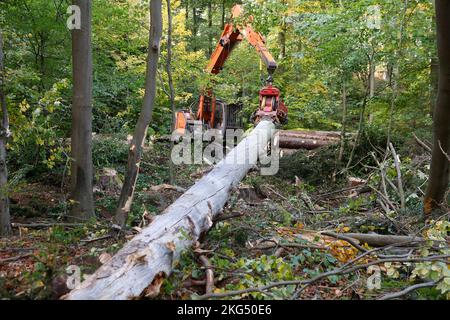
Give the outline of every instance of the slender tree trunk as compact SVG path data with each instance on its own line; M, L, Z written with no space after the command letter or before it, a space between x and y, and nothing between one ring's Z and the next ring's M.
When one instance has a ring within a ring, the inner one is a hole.
M6 159L6 146L9 135L9 121L6 100L6 95L4 91L4 64L3 41L2 30L0 30L0 100L2 115L2 121L0 131L0 237L8 236L12 234L10 219L8 191L8 175Z
M139 170L143 147L147 132L148 127L152 119L153 110L156 93L156 80L160 50L160 44L162 33L162 17L161 0L150 0L150 16L151 22L149 38L149 50L147 62L146 81L146 85L144 99L139 119L136 125L132 141L130 145L126 175L115 216L115 222L121 226L125 225L130 211Z
M450 35L448 32L450 29L450 21L448 18L450 15L450 1L444 0L436 0L437 42L438 46L439 68L439 86L438 95L434 117L434 124L433 128L434 136L430 177L424 203L424 214L430 214L444 202L447 200L444 198L449 186L450 163L447 158L450 153Z
M208 58L211 56L213 48L213 43L212 45L213 38L212 31L213 33L212 27L213 23L212 22L213 15L212 10L212 0L209 0L208 3Z
M439 75L439 61L436 54L433 54L430 65L430 114L432 118L435 110L438 91ZM436 21L436 17L437 16L433 15L432 22L432 38L430 41L436 42L437 36L435 31Z
M376 83L375 82L375 76L376 66L374 61L373 60L370 66L370 90L369 97L372 98L375 96Z
M167 40L167 57L166 70L168 77L169 91L169 95L171 110L171 132L173 132L175 128L175 118L176 114L175 107L175 94L173 82L171 66L172 58L172 22L171 5L171 1L167 0L168 31ZM171 151L175 143L171 140L171 145L169 157L169 179L171 184L173 185L175 184L174 165L170 158Z
M342 89L342 113L343 111L342 118L342 123L341 140L339 152L337 162L339 164L342 162L343 158L345 143L346 128L347 118L347 93L346 82L347 81L343 80Z
M72 158L71 171L71 200L74 202L71 210L71 217L79 219L87 219L94 216L93 185L92 140L92 88L93 78L92 55L91 32L92 0L74 0L73 4L79 6L81 10L81 29L72 31L73 78L72 126L71 145Z
M287 31L286 24L286 11L281 17L281 22L280 29L278 35L278 40L280 48L279 59L282 60L286 57L286 35ZM282 5L286 5L286 1L282 1Z
M192 46L194 51L198 50L197 49L197 34L198 30L197 19L197 11L195 6L193 6L192 9L192 13L193 17L192 18L193 22L192 27L192 32L193 42Z
M431 62L430 69L430 113L431 117L433 117L435 108L436 108L436 104L438 92L439 74L439 62L437 58L438 57L433 57Z
M221 29L223 30L225 26L225 22L226 10L226 1L224 0L222 0L222 8L221 25Z
M348 162L346 166L345 171L348 171L352 163L355 154L356 148L360 142L360 140L363 134L364 130L364 125L365 113L370 89L369 80L370 79L366 78L367 81L366 90L363 100L362 106L361 108L357 134Z
M385 155L385 159L387 158L389 151L389 145L391 142L391 136L393 124L394 124L395 108L399 92L398 91L398 80L400 77L399 63L403 55L403 46L404 32L406 28L406 15L409 3L409 0L404 0L404 5L402 14L402 18L400 26L398 48L394 53L394 60L392 66L392 70L390 78L390 82L392 90L390 105L389 120L387 134L386 150Z
M186 30L190 29L188 28L189 24L189 0L185 0L185 24Z
M279 44L280 46L280 50L279 59L281 60L285 58L286 56L286 29L283 22L283 25L278 35Z

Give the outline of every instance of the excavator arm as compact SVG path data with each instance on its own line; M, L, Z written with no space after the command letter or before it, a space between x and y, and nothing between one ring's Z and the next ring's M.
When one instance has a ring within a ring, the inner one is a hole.
M225 63L231 52L239 42L245 39L253 46L266 66L270 77L277 68L277 64L265 45L265 40L261 34L253 30L250 24L243 26L234 25L232 20L242 15L242 8L239 4L233 7L230 22L226 24L219 41L211 57L208 65L206 69L207 73L217 74L221 71Z
M280 93L278 89L272 86L273 80L272 76L277 68L277 64L271 54L266 47L264 37L259 33L254 30L249 22L244 27L235 22L236 18L242 16L243 10L240 5L235 5L232 10L232 15L229 23L226 24L214 51L206 68L206 73L219 74L230 54L237 44L246 39L249 43L256 51L266 66L269 76L267 80L268 85L260 91L259 104L259 108L251 118L256 124L263 118L271 117L275 122L284 123L287 121L287 109L280 97ZM215 128L220 129L224 133L227 128L234 128L239 127L237 117L242 105L227 105L217 99L214 95L211 87L206 90L205 94L201 95L196 116L189 111L182 111L177 113L176 126L177 130L184 132L184 129L198 122L210 128ZM253 19L254 18L250 17L250 23Z

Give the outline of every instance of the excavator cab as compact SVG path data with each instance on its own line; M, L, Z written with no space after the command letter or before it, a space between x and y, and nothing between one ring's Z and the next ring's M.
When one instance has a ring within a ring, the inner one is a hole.
M190 110L177 111L176 122L176 130L182 135L186 129L191 132L192 132L194 125L202 126L203 129L217 129L221 131L224 136L227 129L238 129L243 127L243 123L241 113L243 106L241 103L228 104L210 95L202 95L199 102L198 109L195 113L196 115Z

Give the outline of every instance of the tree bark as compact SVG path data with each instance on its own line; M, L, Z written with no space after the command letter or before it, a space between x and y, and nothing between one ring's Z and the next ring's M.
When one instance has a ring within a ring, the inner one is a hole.
M439 82L439 61L436 53L434 53L431 60L430 67L430 114L433 118L434 111L436 106ZM432 37L431 41L436 42L437 36L435 30L436 20L436 16L434 13L432 20Z
M162 17L161 0L150 0L150 15L151 23L149 37L149 50L147 62L146 81L146 88L141 113L134 131L133 138L130 145L127 168L124 184L120 196L118 205L115 216L115 222L121 226L125 225L130 211L139 170L143 147L144 145L148 127L152 119L155 97L156 99L156 80L160 50L160 44L162 33Z
M208 3L208 58L211 56L213 48L213 45L212 40L213 42L213 38L212 31L213 33L212 27L213 23L212 0L209 0Z
M7 140L10 135L9 130L9 120L6 99L6 95L4 89L4 78L5 80L4 71L4 65L3 40L2 30L0 30L0 100L2 115L2 121L0 131L0 237L10 236L12 232L10 217L8 190L8 175L6 159L6 148Z
M175 130L176 113L175 106L175 92L173 82L172 71L171 67L172 55L172 22L171 5L171 1L167 0L168 33L167 38L167 55L166 70L168 77L169 93L169 97L171 109L171 133ZM169 178L170 184L174 185L175 183L174 166L172 161L169 161ZM172 150L175 143L171 140L171 146L170 150Z
M186 29L188 29L189 15L189 0L185 0L185 25Z
M403 55L403 51L404 35L407 25L406 16L409 4L409 0L404 0L403 5L403 12L401 16L402 17L399 30L399 34L398 47L394 52L393 58L392 69L390 75L390 84L392 91L390 99L390 106L386 145L385 158L388 156L389 149L389 145L391 142L391 137L394 120L396 110L396 105L399 93L399 89L398 82L400 78L399 62L402 60Z
M342 123L341 140L337 162L339 164L342 162L343 158L344 151L345 145L345 138L347 126L347 94L346 81L344 78L342 85Z
M194 51L198 50L197 49L197 39L198 27L198 23L197 10L195 6L193 6L192 11L192 22L193 20L192 28L192 32L193 42L192 46Z
M419 243L424 241L424 239L420 237L408 236L387 235L373 234L351 233L347 233L339 234L332 232L325 232L322 234L332 236L339 238L340 236L351 238L357 240L362 244L366 243L370 246L375 247L383 247L391 245L398 244L396 245L402 244L405 246L411 246L415 243Z
M281 19L280 28L278 35L278 40L280 48L279 59L279 60L283 60L286 56L286 35L287 31L286 22L287 15L285 11L281 16L280 19ZM286 5L286 1L281 1L284 6Z
M311 150L331 144L334 142L337 142L337 140L333 141L334 140L329 140L311 139L299 137L285 136L284 136L280 134L279 139L279 144L280 148L291 149L304 149Z
M424 213L427 215L431 213L447 200L444 198L449 186L450 163L444 153L450 154L450 35L447 30L450 30L450 21L448 18L450 14L450 2L443 0L436 0L437 43L438 45L439 69L439 89L434 118L433 132L434 134L430 176L425 198L424 203Z
M333 140L339 140L341 136L341 132L325 131L321 131L301 130L282 130L279 135L286 136L303 137L312 139Z
M222 0L222 5L221 22L221 29L223 30L225 26L226 7L226 1L224 0Z
M72 217L85 220L94 216L93 185L92 140L92 86L93 78L91 32L91 23L92 5L90 0L74 0L73 4L79 6L81 10L81 29L72 31L73 78L72 126L71 145L72 160L71 167L71 196L70 198L73 202L71 213Z
M80 285L63 298L71 300L100 299L115 299L119 300L130 299L141 295L146 289L151 291L156 282L162 277L170 275L173 265L179 260L181 253L190 248L196 243L201 234L207 231L212 226L214 218L220 213L227 201L231 192L239 183L256 163L258 158L264 150L274 133L274 125L271 121L263 120L258 125L253 132L238 144L210 173L205 176L186 192L160 215L155 217L152 223L130 241L113 257Z

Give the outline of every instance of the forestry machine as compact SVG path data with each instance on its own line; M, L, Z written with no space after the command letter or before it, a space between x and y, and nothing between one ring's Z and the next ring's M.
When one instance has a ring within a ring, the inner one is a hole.
M241 16L243 12L241 5L235 5L232 10L232 15L230 21L226 24L220 39L210 59L206 72L213 74L218 74L222 69L225 62L236 45L244 39L248 41L253 48L255 48L261 59L265 64L269 74L265 87L260 90L259 95L259 108L252 115L251 120L256 124L263 118L270 118L277 124L283 124L287 122L287 109L280 97L280 90L273 86L273 74L277 68L277 64L265 45L265 41L263 37L260 33L254 31L248 22L245 27L237 24L233 24L233 20ZM239 113L242 109L242 104L226 104L215 97L212 88L208 88L202 96L201 94L196 115L190 110L185 110L177 112L176 119L176 128L178 132L183 133L185 129L192 130L193 125L200 124L206 129L219 129L224 136L227 129L235 129L242 128L242 120Z

